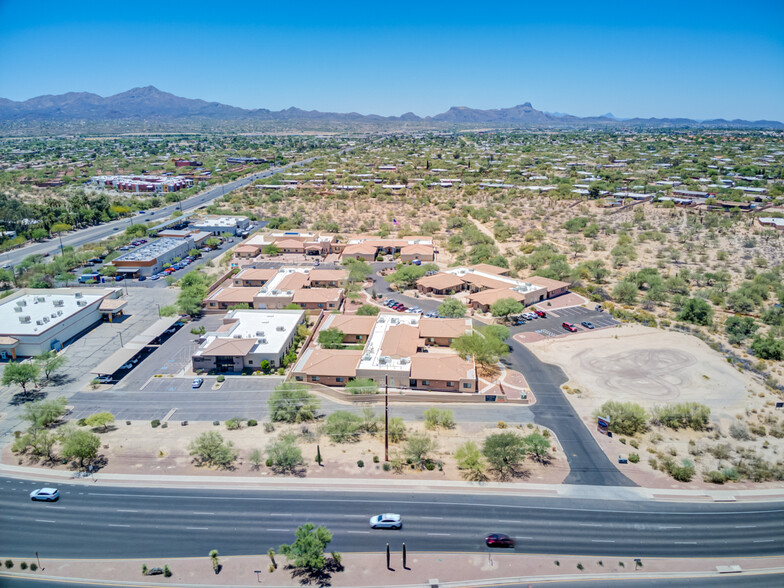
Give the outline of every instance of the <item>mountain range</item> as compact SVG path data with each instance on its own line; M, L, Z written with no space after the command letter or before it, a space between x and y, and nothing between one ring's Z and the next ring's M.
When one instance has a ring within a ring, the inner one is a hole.
M293 107L278 111L263 109L246 109L204 100L179 97L150 86L133 89L108 97L86 92L71 92L60 95L45 95L18 102L0 97L0 124L54 123L112 121L138 121L168 123L195 119L203 121L263 121L287 123L351 123L432 126L482 125L510 127L583 127L587 126L620 127L697 127L720 128L763 128L784 129L784 124L777 121L760 120L756 121L715 119L701 121L685 118L639 118L619 119L610 114L592 117L579 117L562 113L548 113L535 109L529 102L509 108L483 110L466 107L452 107L445 112L431 117L422 117L410 112L397 116L363 115L355 112L343 113L308 111Z

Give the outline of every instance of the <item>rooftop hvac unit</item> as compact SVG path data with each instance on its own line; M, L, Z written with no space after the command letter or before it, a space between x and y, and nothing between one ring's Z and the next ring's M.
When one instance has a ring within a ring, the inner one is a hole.
M44 303L46 300L47 299L43 296L38 296L40 297L36 297L36 300L41 303Z
M78 299L83 297L83 294L80 292L75 292L74 297Z
M61 316L63 315L63 311L62 310L58 310L57 312L57 316Z
M259 345L260 344L267 344L268 342L266 338L262 338L258 340Z
M232 336L234 337L233 338L239 339L243 337L242 336L241 334L236 334Z
M43 325L43 321L41 319L37 319L39 320L36 320L36 324L39 325Z
M255 335L258 337L263 337L265 334L265 332L263 331L256 331Z
M58 316L57 313L53 312L54 313L51 313L50 317L52 318L56 318Z
M21 306L17 306L13 309L17 312L22 312L22 310L23 310Z
M50 320L48 316L44 316L42 320L44 321L42 322L46 324L46 323L50 322Z
M27 305L27 301L23 299L21 299L17 301L17 305L21 307L23 307Z
M401 358L400 362L404 365L410 363L410 358Z
M384 356L380 356L379 359L379 364L382 365L386 364L389 360L391 358Z
M31 317L28 315L23 315L19 317L19 319L20 323L25 324L27 324L31 323Z
M78 299L77 304L79 307L83 307L87 305L87 302L83 300L79 300Z
M370 354L366 354L362 356L362 361L370 361L371 357L371 355Z
M53 301L54 306L57 307L63 307L64 305L64 300L60 299L57 299Z
M282 332L285 331L285 327L282 325L280 325L276 327L276 331Z

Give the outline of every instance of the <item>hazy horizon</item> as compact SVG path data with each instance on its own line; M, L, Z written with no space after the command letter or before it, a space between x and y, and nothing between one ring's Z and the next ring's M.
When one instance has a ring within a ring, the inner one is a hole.
M279 6L265 7L249 2L233 2L228 12L200 1L173 7L147 2L135 2L132 8L87 2L73 7L45 1L34 6L15 0L0 3L0 96L19 101L42 95L84 91L107 96L148 84L175 95L248 108L320 110L397 116L407 112L429 117L459 105L479 109L506 108L529 102L539 110L595 117L610 112L618 117L773 120L784 120L784 3L752 0L740 14L735 3L663 3L653 9L612 2L588 6L567 2L552 11L540 6L494 5L492 10L477 10L475 4L424 5L405 3L389 7L298 5L296 12Z

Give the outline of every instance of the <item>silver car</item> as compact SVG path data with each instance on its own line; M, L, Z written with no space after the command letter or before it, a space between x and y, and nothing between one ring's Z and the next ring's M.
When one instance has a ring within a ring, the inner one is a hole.
M399 514L389 513L385 513L370 518L370 527L374 529L380 528L401 529L402 527L402 518Z
M59 493L58 489L54 488L42 488L31 491L30 496L31 500L36 501L57 501L59 498Z

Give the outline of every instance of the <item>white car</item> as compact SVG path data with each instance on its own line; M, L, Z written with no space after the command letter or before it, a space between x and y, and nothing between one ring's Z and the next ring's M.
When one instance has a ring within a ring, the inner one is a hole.
M58 489L54 488L41 488L31 491L30 496L31 500L36 501L57 501L59 498L59 493Z
M370 518L370 527L374 529L380 528L401 529L402 527L402 518L400 514L385 513Z

